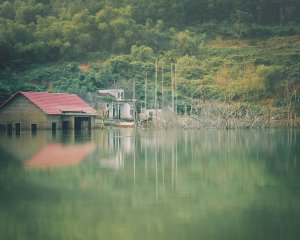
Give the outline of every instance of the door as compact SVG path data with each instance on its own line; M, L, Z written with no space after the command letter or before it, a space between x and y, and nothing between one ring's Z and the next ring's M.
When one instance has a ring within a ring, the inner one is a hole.
M21 123L15 123L15 128L16 134L20 134L21 128Z
M13 128L13 124L11 123L7 123L7 133L8 135L12 135Z
M31 125L31 129L32 135L36 135L37 133L37 124L36 123L32 123Z
M81 130L83 126L82 125L82 118L78 117L76 117L74 118L75 126L75 130Z
M65 130L69 130L69 121L63 121L62 124L62 129Z
M57 127L57 123L56 122L52 122L52 131L56 131Z

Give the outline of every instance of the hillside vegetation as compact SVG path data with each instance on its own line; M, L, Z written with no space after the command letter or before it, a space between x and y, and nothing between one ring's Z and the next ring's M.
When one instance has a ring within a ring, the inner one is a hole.
M155 97L155 79L157 79L158 102L160 107L170 106L172 101L172 91L175 87L176 108L178 113L183 114L200 111L207 102L231 105L235 103L246 104L259 114L272 111L271 117L281 119L285 118L294 124L299 111L300 73L300 15L300 4L298 0L256 0L251 2L244 0L150 0L122 0L118 1L100 0L14 0L12 1L0 1L0 103L17 90L26 90L76 93L88 100L92 99L91 94L100 88L119 87L125 88L128 98L132 97L134 85L139 108L145 106L145 84L147 80L147 108L153 108Z

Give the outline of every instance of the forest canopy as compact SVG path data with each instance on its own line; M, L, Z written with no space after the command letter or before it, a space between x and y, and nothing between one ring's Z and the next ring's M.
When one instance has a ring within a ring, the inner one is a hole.
M11 1L0 1L0 64L2 68L8 61L16 59L32 62L47 62L63 58L67 59L80 56L92 51L106 51L110 53L129 53L133 44L149 46L156 51L169 50L173 47L168 42L175 40L184 42L189 45L196 44L198 39L191 39L194 34L189 31L181 31L189 28L204 33L207 37L219 34L229 37L236 37L240 38L272 35L274 30L267 26L284 25L288 26L277 31L276 35L292 35L299 32L298 25L300 21L300 4L298 0L255 0L251 1L243 0L157 0L146 1L142 0L121 0L117 1L101 0L13 0ZM185 47L179 51L183 54L188 53L196 47Z
M149 99L153 98L155 71L155 58L158 62L158 73L161 86L170 95L172 67L177 66L178 96L182 103L188 99L210 99L222 101L270 102L277 106L287 106L287 102L299 103L300 60L300 0L294 0L120 0L0 0L0 103L15 91L21 90L67 92L74 92L83 95L84 92L93 92L97 89L119 86L131 91L134 80L137 88L137 96L141 104L145 98L143 87L145 75L149 80ZM89 66L84 72L78 66L83 63ZM159 90L158 97L162 103L163 90Z

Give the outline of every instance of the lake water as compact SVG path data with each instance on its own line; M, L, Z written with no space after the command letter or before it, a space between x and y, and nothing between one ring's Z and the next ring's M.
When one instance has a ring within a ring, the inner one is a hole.
M101 240L160 239L164 240L203 239L243 239L267 239L300 239L300 129L236 130L201 130L197 131L169 130L150 131L129 129L111 129L77 133L68 133L40 131L33 135L29 132L8 136L3 132L0 137L0 240L7 240Z

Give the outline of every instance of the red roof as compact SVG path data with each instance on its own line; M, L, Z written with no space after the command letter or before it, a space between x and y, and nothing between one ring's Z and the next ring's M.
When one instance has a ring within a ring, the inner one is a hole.
M12 96L5 102L0 106L2 107L8 102L12 99L18 94L21 94L29 100L44 112L47 114L62 114L66 112L74 112L95 115L97 114L96 110L90 106L79 97L75 94L54 93L42 92L17 92Z

